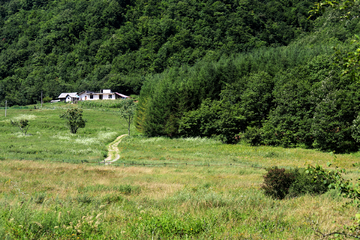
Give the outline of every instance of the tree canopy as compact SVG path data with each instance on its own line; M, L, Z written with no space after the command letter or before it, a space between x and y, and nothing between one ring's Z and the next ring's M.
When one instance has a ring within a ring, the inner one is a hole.
M297 147L316 148L326 151L344 152L355 151L359 148L357 128L360 97L357 90L358 86L352 74L347 74L346 70L356 72L346 65L351 53L356 56L352 42L353 36L360 28L359 20L355 18L342 19L340 12L328 9L313 21L313 31L305 33L287 45L255 48L250 51L222 56L216 59L203 58L192 66L173 67L160 74L147 76L141 91L136 123L138 130L150 136L162 135L216 137L227 143L235 143L242 139L253 145L278 145L286 147Z
M168 68L193 65L201 59L218 60L220 56L266 47L286 46L297 37L313 28L313 20L307 20L307 13L315 0L260 1L236 0L221 1L207 0L163 0L159 1L129 0L112 0L108 1L96 0L38 0L34 1L20 0L1 1L0 12L0 102L6 98L10 105L21 105L33 103L39 100L40 91L44 91L44 96L55 98L62 92L70 92L108 88L126 94L138 94L147 75L161 73Z

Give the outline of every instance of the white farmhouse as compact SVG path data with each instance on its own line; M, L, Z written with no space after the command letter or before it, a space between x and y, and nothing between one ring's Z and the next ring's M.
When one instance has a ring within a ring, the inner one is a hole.
M98 93L90 91L84 91L80 93L79 94L79 99L80 101L95 100L113 100L121 98L125 99L130 97L116 92L113 92L109 89L103 89L98 92Z

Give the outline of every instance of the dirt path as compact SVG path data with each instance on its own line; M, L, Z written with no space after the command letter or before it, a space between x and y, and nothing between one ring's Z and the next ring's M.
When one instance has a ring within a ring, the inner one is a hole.
M106 165L110 165L111 163L115 162L120 159L119 150L117 146L121 141L123 137L127 136L127 134L124 134L118 137L109 145L108 150L108 156L104 161L103 163Z

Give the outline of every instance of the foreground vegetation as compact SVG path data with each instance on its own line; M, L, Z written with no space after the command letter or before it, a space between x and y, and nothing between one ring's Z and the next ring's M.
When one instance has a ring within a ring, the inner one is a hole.
M9 139L1 142L0 181L0 238L29 239L134 239L185 238L206 239L318 239L313 229L317 228L324 232L334 231L352 223L357 206L344 204L349 201L338 196L338 192L332 190L320 195L306 195L278 200L266 196L261 189L265 167L304 167L305 163L325 165L329 162L349 170L346 178L358 176L359 153L338 155L296 148L286 149L266 146L252 147L244 144L224 145L220 141L203 138L172 139L163 137L147 138L137 135L123 139L119 146L121 159L110 166L100 166L96 163L74 164L86 160L100 160L107 143L126 131L116 113L99 109L84 110L84 118L88 120L84 129L79 129L78 134L71 134L58 115L74 105L46 105L47 109L10 109L7 118L1 116L1 139ZM25 118L29 119L30 127L28 133L33 135L24 135L9 123L10 119ZM114 133L105 137L105 132ZM62 159L66 162L56 162Z
M312 227L317 227L312 221L319 223L318 227L325 232L341 229L344 224L349 225L357 209L351 205L343 205L347 201L339 197L334 191L318 196L305 195L294 199L275 200L264 195L260 187L265 170L248 166L240 167L196 167L192 166L170 167L134 167L94 166L27 161L4 160L0 162L1 203L0 208L0 236L5 237L39 239L79 239L88 238L99 239L164 238L237 239L316 239ZM358 172L355 168L352 175Z

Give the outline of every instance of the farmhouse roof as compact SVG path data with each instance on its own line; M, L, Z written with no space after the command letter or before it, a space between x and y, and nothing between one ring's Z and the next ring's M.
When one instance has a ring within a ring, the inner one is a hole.
M114 93L122 97L123 98L131 98L129 96L116 92Z
M79 95L86 93L85 94L89 93L93 93L95 92L91 91L86 90L79 93Z
M77 92L73 92L71 93L61 93L58 98L60 99L61 98L66 98L69 94L70 97L77 98L78 97Z

